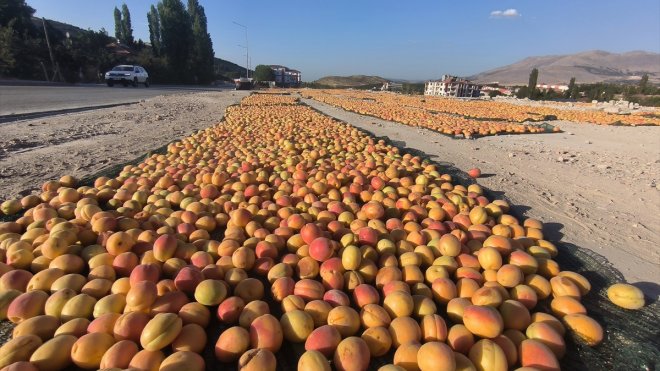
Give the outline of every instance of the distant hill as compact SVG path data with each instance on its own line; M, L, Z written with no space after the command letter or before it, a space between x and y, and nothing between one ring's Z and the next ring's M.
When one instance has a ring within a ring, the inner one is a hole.
M378 76L352 75L354 76L325 76L313 82L317 84L331 87L354 88L381 85L388 81L388 80Z
M467 78L480 83L490 83L497 82L504 85L526 85L532 68L538 68L539 72L538 82L551 84L558 83L568 83L571 77L575 77L578 83L613 82L635 82L640 80L643 74L648 73L650 82L660 83L660 54L643 51L635 51L619 54L598 50L566 55L560 55L529 57L518 62L474 75Z
M214 62L215 68L217 73L223 76L228 79L239 78L237 77L245 76L245 66L241 66L235 63L215 57ZM254 71L250 69L250 75L251 77Z

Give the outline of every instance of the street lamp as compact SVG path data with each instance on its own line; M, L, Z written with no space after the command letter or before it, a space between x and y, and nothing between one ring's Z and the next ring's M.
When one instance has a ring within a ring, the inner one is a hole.
M248 39L247 26L241 24L234 21L231 22L234 23L234 24L245 29L245 38L246 46L244 47L246 50L246 77L249 78L249 46ZM240 46L242 47L243 46L239 45Z

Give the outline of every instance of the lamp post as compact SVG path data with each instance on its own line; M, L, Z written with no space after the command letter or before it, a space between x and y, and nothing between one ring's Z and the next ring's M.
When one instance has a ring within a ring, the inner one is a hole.
M234 21L231 22L238 26L244 28L245 32L245 40L246 46L244 47L246 50L246 77L249 78L249 46L248 39L247 26L241 24ZM239 46L243 47L240 45L239 45Z

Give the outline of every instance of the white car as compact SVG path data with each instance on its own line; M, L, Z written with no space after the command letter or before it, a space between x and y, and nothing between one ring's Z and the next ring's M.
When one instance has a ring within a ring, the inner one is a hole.
M105 80L107 85L111 87L116 83L120 83L127 87L129 83L136 87L142 82L147 87L149 87L149 76L147 72L143 67L136 65L117 65L112 70L105 73Z

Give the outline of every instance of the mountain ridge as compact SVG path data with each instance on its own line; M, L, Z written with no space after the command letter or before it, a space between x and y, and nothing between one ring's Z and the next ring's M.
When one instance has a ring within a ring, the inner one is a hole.
M583 52L560 55L531 56L514 63L485 71L468 77L469 79L479 83L497 83L505 85L527 85L529 74L533 68L539 68L538 82L553 84L562 83L567 84L572 76L579 83L614 82L635 82L640 80L643 74L648 74L650 82L660 82L660 54L641 50L637 50L621 53L614 53L601 50L591 50Z

